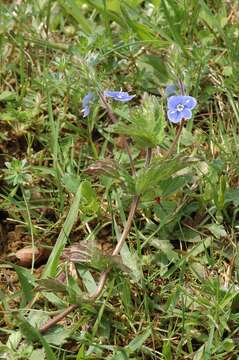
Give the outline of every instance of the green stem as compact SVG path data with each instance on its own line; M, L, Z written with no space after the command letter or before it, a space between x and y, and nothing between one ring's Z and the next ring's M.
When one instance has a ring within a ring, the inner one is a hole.
M127 221L120 239L112 253L112 256L119 254L129 233L131 226L140 198L140 196L135 196L132 201ZM42 333L44 333L51 327L68 315L70 313L75 310L79 306L76 304L71 305L60 314L59 314L50 320L38 330ZM97 288L94 293L90 297L90 301L95 301L101 294L104 288L108 275L112 268L108 268L101 273ZM149 166L151 160L152 154L152 149L148 147L145 163L145 168Z
M176 135L172 144L165 157L165 159L169 158L171 156L175 149L178 143L183 127L183 120L182 120L178 128Z
M28 223L30 230L31 237L32 253L32 260L31 271L33 274L35 259L35 246L34 235L34 231L33 224L32 224L30 212L28 204L23 186L21 186L21 190L23 197L26 208L27 213Z

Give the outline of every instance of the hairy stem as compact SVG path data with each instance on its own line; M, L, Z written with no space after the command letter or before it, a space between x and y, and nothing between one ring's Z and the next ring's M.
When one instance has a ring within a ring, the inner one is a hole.
M119 240L112 253L112 256L118 255L120 252L130 231L132 223L135 213L137 209L140 198L140 196L134 196L130 208L129 214L124 228L121 236ZM44 333L51 327L68 315L70 313L75 310L79 306L76 304L72 304L61 313L57 315L50 320L39 329L40 333ZM99 281L97 288L94 293L89 296L89 300L95 301L101 294L104 288L108 275L111 270L112 269L108 268L101 273ZM148 147L147 151L145 163L145 168L149 166L151 160L152 154L152 149Z
M173 142L165 157L166 159L170 157L174 151L178 143L183 127L183 120L182 120L177 130L177 132Z
M31 239L32 251L32 258L31 271L33 274L35 259L35 246L34 235L34 231L32 222L29 208L28 203L27 201L24 187L22 185L21 189L24 201L26 208L27 214L28 224L30 228Z
M39 329L40 333L45 333L50 328L57 323L63 319L70 313L75 310L78 306L78 304L72 304L59 314L54 317L48 321Z
M100 96L100 97L105 108L109 117L113 123L117 123L117 119L113 112L111 107L105 98L101 93ZM128 144L127 140L124 136L123 139L123 144L128 155L130 163L131 169L131 171L134 176L136 175L136 170L133 161L132 156L129 145Z

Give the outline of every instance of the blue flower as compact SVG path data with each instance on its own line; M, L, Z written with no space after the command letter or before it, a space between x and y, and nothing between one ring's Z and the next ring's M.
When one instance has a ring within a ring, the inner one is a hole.
M174 84L168 84L165 89L165 94L167 97L172 95L176 95L177 91L176 85Z
M189 119L193 116L191 110L196 107L197 103L196 99L194 97L188 96L172 96L168 98L168 104L167 102L168 109L167 113L169 120L173 123L178 123L183 119Z
M89 115L90 111L89 104L93 97L93 93L89 92L88 94L84 96L82 103L83 107L82 111L83 113L83 117L87 117Z
M131 99L135 97L135 95L130 95L126 92L118 91L104 91L104 96L106 97L110 97L117 101L126 102L130 101Z

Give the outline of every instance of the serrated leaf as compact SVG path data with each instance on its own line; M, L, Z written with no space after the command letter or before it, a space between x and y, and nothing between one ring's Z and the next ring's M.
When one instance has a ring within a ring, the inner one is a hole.
M212 237L208 237L200 243L195 246L191 249L188 250L187 253L189 257L196 257L200 254L205 251L205 249L209 247L211 244L213 240L213 238Z
M20 331L14 331L9 337L6 345L11 349L13 350L17 350L18 346L19 345L22 338L22 333L21 335Z
M164 129L165 125L164 112L162 105L155 96L147 96L144 100L143 105L139 107L134 109L131 113L117 111L121 117L128 122L128 124L122 121L122 120L114 124L109 127L109 131L117 133L122 135L126 135L131 137L138 147L142 148L155 147L161 143L164 137Z
M90 294L94 294L96 290L97 286L95 281L93 277L90 272L90 271L82 269L78 269L78 272L86 288L89 293Z
M81 299L83 298L81 289L80 288L77 281L78 280L71 276L68 276L68 284L67 288L71 304L72 303L76 303L78 301L79 304L79 299Z
M47 313L42 310L37 310L39 311L34 310L30 310L29 314L28 315L27 320L31 326L35 327L33 328L38 328L44 324L45 322L49 320L49 315L48 317Z
M46 359L45 354L45 352L43 348L39 349L37 349L33 350L33 351L29 359L30 360L40 360L38 359L44 360Z
M49 278L45 279L41 279L36 282L38 283L40 288L36 289L39 291L45 291L47 290L53 292L58 292L67 293L67 289L66 285L59 281L54 278Z
M59 0L59 4L65 9L65 11L73 17L81 27L83 31L87 34L91 34L92 32L93 27L90 21L85 18L82 14L82 10L78 4L77 1L73 0Z
M141 349L142 346L145 342L150 336L152 332L151 329L152 328L149 328L141 334L136 336L126 347L126 348L129 353L132 353Z
M118 9L116 12L115 9L110 9L110 7L108 6L104 6L102 1L96 0L87 0L86 2L89 4L98 11L105 16L106 14L107 16L107 17L111 19L123 27L126 26L126 23L122 17L120 13L119 15Z
M81 182L80 177L72 174L66 174L62 177L62 181L68 191L75 194L76 193L78 188L79 188L80 182Z
M20 322L20 328L22 332L26 337L28 341L33 342L37 340L41 343L45 350L46 354L47 360L57 360L57 359L54 354L54 353L48 343L44 338L39 332L36 328L35 328L27 321L22 317L18 317L18 318Z
M231 202L235 205L233 206L239 206L239 188L234 188L236 189L229 189L225 191L225 203Z
M211 224L206 226L215 237L219 239L219 238L224 237L228 236L227 235L227 231L226 233L224 226L220 224Z
M121 9L123 16L127 21L128 26L136 33L141 40L148 41L152 40L151 41L156 39L154 34L150 28L144 24L140 23L136 21L132 20L125 5L121 4Z
M62 345L66 342L67 338L71 335L72 331L71 329L65 329L64 327L60 326L55 326L54 328L50 329L44 337L50 345L51 344L58 346Z
M54 305L59 308L65 308L67 305L67 303L65 302L55 294L51 292L42 292L42 294L48 301Z
M84 185L82 187L82 192L81 190L82 196L81 209L84 213L89 214L93 214L98 212L100 208L100 207L96 192L95 191L92 187L90 182L88 181L84 181Z
M12 100L16 98L16 94L15 92L11 92L6 90L6 91L1 92L0 97L0 102L3 101L7 101Z
M123 264L129 269L131 270L131 274L130 274L134 281L137 283L142 279L142 268L141 268L139 260L136 253L131 253L128 246L125 242L120 252L120 256L121 254ZM117 224L115 223L115 229L118 242L119 240L121 235Z
M33 299L34 293L33 289L34 287L35 279L34 277L28 269L22 267L15 264L12 264L12 265L18 276L19 280L21 284L22 292L23 290L22 306Z
M163 161L154 161L148 169L142 169L138 172L136 182L136 191L139 195L144 193L153 189L157 186L159 186L160 181L166 180L174 174L185 167L189 166L189 162L184 158L175 158L175 159Z
M188 181L188 177L184 176L179 176L175 177L172 177L164 181L161 181L159 184L160 191L160 195L165 196L163 197L168 196L180 189L182 190L184 186L187 182Z
M146 55L140 58L140 62L148 64L153 67L153 68L156 72L160 78L160 79L162 82L166 82L168 80L169 76L167 67L165 63L159 56L151 55Z

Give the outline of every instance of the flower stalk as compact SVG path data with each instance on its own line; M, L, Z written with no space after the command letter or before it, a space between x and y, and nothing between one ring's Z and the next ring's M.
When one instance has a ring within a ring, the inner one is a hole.
M115 256L119 254L127 238L130 231L133 220L140 200L140 196L134 196L132 200L128 217L122 233L120 238L112 253L112 256ZM73 311L78 308L78 304L71 304L62 312L54 317L45 324L39 329L40 333L44 333L53 326ZM111 269L109 268L101 272L100 277L97 288L94 293L89 296L89 300L96 301L97 299L102 293ZM110 117L113 122L118 121L112 111L110 106L101 94L101 99L104 104L109 117ZM127 152L129 156L129 160L131 164L132 174L136 176L136 171L133 162L130 150L126 138L125 139L124 144ZM151 160L152 154L152 149L148 147L147 151L145 163L145 168L149 166Z

